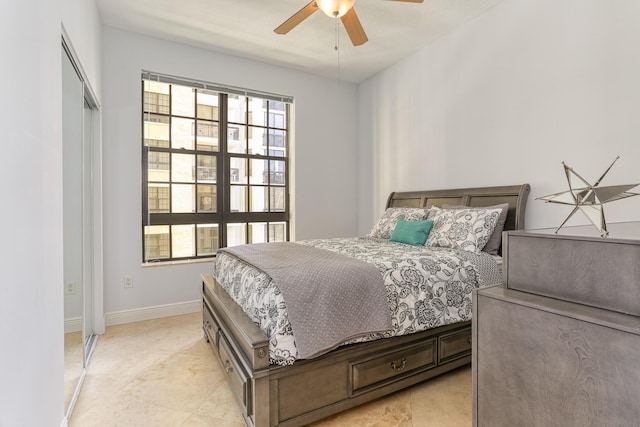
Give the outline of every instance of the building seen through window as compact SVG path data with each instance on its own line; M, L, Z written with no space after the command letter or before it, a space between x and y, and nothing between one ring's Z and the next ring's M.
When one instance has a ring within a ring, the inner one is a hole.
M147 79L143 77L143 150L143 260L147 262L197 258L214 256L219 248L238 244L288 240L289 229L288 122L289 103L271 99L210 90L184 84Z

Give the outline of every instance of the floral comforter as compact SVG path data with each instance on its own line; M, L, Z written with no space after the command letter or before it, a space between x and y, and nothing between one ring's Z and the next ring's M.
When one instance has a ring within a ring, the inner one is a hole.
M360 342L413 333L435 327L471 319L471 293L476 288L499 283L501 279L495 259L488 254L449 249L408 245L385 240L365 237L309 240L296 242L353 257L374 264L383 276L391 315L393 328L386 333L369 335L349 342ZM214 269L215 279L242 308L245 312L269 337L270 363L280 365L292 365L299 358L285 303L277 286L268 275L252 266L222 251L217 257Z

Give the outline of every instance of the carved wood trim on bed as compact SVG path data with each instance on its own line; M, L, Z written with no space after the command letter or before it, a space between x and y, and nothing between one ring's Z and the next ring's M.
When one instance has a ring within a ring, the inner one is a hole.
M254 427L279 426L301 426L394 392L467 364L471 362L471 322L457 323L409 335L344 346L317 358L297 361L293 366L269 366L268 338L217 283L211 274L203 274L203 326L205 336L221 363L247 426ZM400 192L390 193L386 207L410 206L421 207L448 204L464 205L480 207L503 203L510 203L505 230L524 229L526 201L530 188L528 184L513 186Z

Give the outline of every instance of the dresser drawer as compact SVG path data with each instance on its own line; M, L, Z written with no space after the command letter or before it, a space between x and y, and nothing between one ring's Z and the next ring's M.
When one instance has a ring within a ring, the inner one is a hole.
M248 381L248 376L236 361L235 354L224 337L220 331L218 341L219 345L218 352L222 365L223 370L228 378L231 388L236 397L247 414L250 410L248 407L249 385Z
M640 298L637 291L640 280L640 238L640 222L610 223L610 237L604 238L592 232L594 228L590 226L565 227L559 235L553 230L511 231L506 234L505 241L507 249L503 261L506 272L504 276L507 288L636 316L640 316ZM615 286L603 286L603 284L615 284Z
M368 360L352 364L352 389L354 393L370 388L388 383L398 379L422 370L426 370L436 366L436 347L437 340L434 338L419 343L410 345L393 352Z
M471 334L471 327L466 328L442 335L438 338L439 342L438 362L439 364L471 354L472 343Z

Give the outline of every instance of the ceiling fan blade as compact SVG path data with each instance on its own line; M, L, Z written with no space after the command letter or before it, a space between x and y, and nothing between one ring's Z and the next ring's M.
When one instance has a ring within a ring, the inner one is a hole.
M293 15L273 31L276 33L279 34L286 34L311 15L318 10L315 0L313 0Z
M366 35L358 17L353 7L345 14L341 18L342 22L354 46L358 46L365 43L369 40Z

